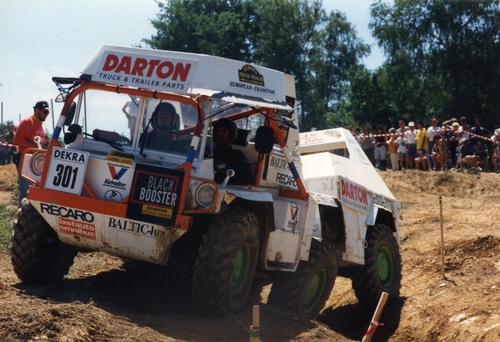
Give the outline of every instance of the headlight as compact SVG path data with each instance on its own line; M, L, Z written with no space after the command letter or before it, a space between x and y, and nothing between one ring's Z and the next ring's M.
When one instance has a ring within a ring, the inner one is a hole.
M31 172L37 176L40 176L42 173L45 161L45 152L35 152L32 156L30 160L30 166Z
M197 203L200 207L205 208L209 208L212 204L214 200L216 191L214 185L209 183L203 183L196 188L195 198Z

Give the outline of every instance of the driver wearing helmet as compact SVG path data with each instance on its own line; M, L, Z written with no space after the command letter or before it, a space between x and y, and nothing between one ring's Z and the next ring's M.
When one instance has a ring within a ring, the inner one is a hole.
M174 139L174 133L176 132L177 124L177 114L175 108L171 103L166 102L162 102L157 105L154 111L151 118L153 129L150 133L147 134L146 141L146 146L149 148L159 150L167 150L171 146Z
M235 175L229 179L228 184L248 185L252 183L252 179L250 166L243 152L232 148L232 143L236 138L239 130L233 120L226 118L222 118L217 121L214 126L213 140L215 144L215 148L213 153L214 161L215 181L220 184L224 181L227 172L230 168L235 171Z

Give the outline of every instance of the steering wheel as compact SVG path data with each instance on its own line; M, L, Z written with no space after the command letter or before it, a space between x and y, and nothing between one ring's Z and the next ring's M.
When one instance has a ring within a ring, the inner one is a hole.
M190 146L191 140L189 139L181 139L179 140L174 142L174 145L172 149L174 152L182 154L186 154L187 153Z

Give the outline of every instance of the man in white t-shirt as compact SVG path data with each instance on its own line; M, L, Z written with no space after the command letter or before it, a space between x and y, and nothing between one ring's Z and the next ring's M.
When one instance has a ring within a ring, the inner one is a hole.
M135 126L136 120L139 110L139 99L141 99L137 96L129 95L130 96L130 100L126 102L122 109L122 110L125 114L128 120L128 127L130 130L130 139L131 141L134 137L135 131Z
M466 117L462 116L460 119L460 125L458 129L458 135L459 139L464 138L468 140L469 138L470 140L470 126L468 125Z
M408 125L409 129L405 132L405 136L407 140L407 153L406 151L407 159L407 167L408 169L412 169L414 164L414 160L417 156L416 143L416 138L417 132L415 129L415 123L410 121Z

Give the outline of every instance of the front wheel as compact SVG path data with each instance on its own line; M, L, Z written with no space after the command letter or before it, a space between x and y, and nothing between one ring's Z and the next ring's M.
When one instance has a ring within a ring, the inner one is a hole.
M309 318L314 319L319 313L324 306L329 297L334 285L337 274L337 263L335 251L331 246L320 241L313 239L312 242L309 260L300 262L295 272L280 272L274 279L268 299L268 304L280 306L288 310L299 313Z
M77 252L73 247L62 244L55 233L32 205L25 200L22 207L14 224L12 242L11 255L11 260L15 273L21 281L29 283L43 283L61 280L68 272L72 264Z
M206 314L221 314L225 311L233 312L239 310L244 304L250 289L257 264L259 240L259 227L256 215L245 209L238 208L230 210L221 216L216 217L209 225L200 247L193 276L192 302L196 311Z
M392 232L388 226L380 224L368 229L367 236L367 246L365 250L365 265L354 269L352 273L352 285L359 302L365 305L372 307L376 306L383 292L387 292L391 301L399 297L399 293L401 285L402 273L401 258L397 242Z

